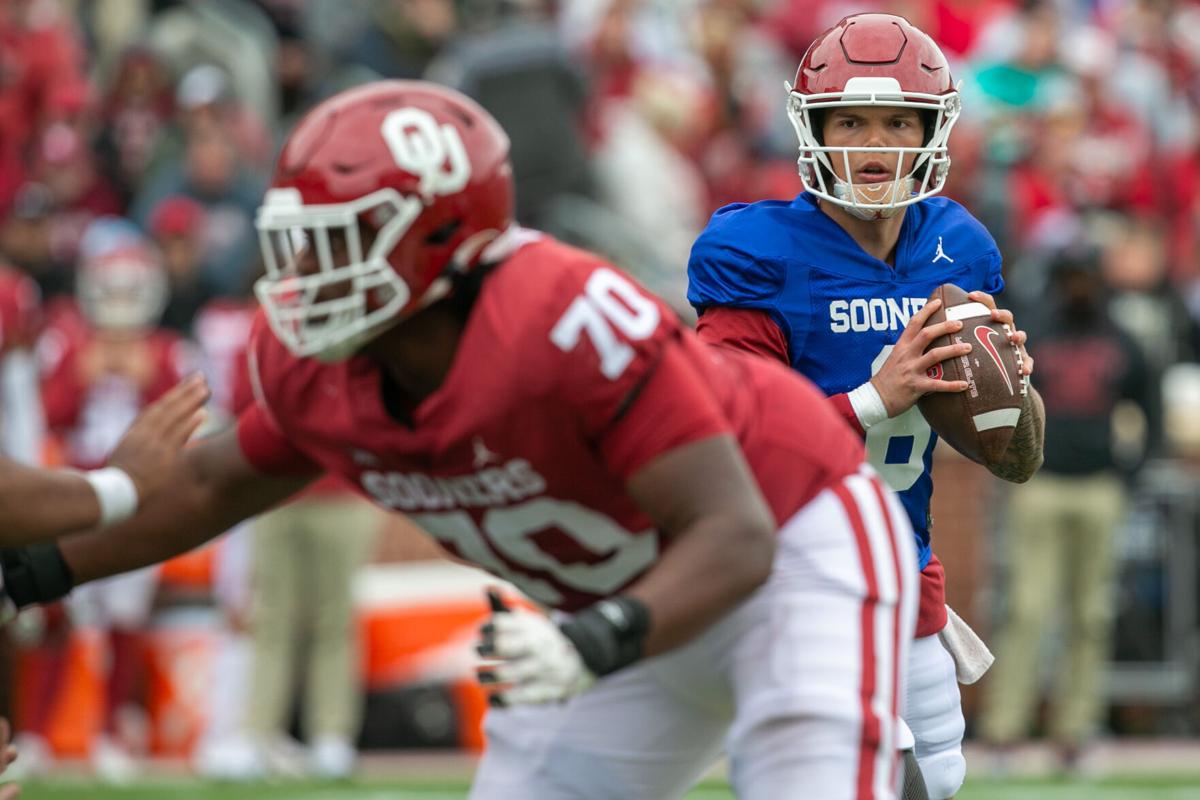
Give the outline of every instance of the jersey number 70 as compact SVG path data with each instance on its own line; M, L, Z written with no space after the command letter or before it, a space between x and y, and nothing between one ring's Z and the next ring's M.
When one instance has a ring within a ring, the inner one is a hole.
M635 350L616 335L617 330L630 340L636 341L648 338L656 329L660 320L660 310L652 300L644 295L626 278L609 267L600 267L589 276L583 293L572 302L550 333L551 341L564 352L572 352L585 332L599 355L601 373L610 380L616 380L635 357Z

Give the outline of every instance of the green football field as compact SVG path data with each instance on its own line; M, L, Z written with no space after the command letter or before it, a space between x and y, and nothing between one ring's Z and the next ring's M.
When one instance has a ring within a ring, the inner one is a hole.
M346 800L448 800L465 797L467 784L451 782L371 782L340 784L293 783L279 784L223 785L184 780L143 783L126 788L99 787L89 781L63 781L26 784L21 800L160 800ZM970 782L958 796L959 800L1153 800L1200 800L1200 776L1193 778L1136 778L1089 781L1040 781L1022 780ZM733 800L733 795L722 782L703 784L687 795L687 800ZM819 800L798 792L795 800Z

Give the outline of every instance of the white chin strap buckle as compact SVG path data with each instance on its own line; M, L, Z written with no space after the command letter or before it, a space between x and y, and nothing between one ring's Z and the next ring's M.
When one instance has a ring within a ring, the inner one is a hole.
M873 220L891 218L900 212L903 206L893 204L912 197L914 178L910 175L895 181L874 185L855 185L835 177L834 196L841 201L851 214L863 220Z

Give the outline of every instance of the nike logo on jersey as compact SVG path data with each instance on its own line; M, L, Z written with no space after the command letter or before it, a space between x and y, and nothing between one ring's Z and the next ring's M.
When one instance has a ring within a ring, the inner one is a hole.
M951 263L954 263L954 259L945 254L943 247L943 239L939 235L938 239L938 243L935 255L931 262L931 263L935 263L940 260L944 260Z
M379 503L391 508L404 511L435 511L460 508L500 506L541 494L546 490L546 480L525 459L513 459L504 464L480 470L470 474L451 476L432 476L420 473L366 471L362 473L360 481L365 491Z
M924 306L927 301L927 297L907 297L903 298L858 298L850 300L834 300L829 303L830 329L833 333L904 330L912 315Z
M488 449L481 437L477 436L472 439L473 454L473 464L476 469L481 469L492 463L498 462L500 458L498 454Z

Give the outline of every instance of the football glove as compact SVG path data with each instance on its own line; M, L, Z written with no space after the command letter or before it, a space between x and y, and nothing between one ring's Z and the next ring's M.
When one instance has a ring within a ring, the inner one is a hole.
M575 646L554 622L544 615L522 609L510 609L494 591L488 592L493 614L481 630L481 642L477 650L487 660L479 672L479 681L492 689L488 702L497 706L546 703L563 701L586 690L595 682L595 675L587 668Z
M599 676L606 675L642 658L644 638L649 628L649 611L642 602L627 596L608 598L557 623L540 614L507 607L496 592L489 590L488 595L493 617L481 629L480 655L491 660L479 672L481 683L497 687L488 698L493 705L554 702L566 700L591 686Z

